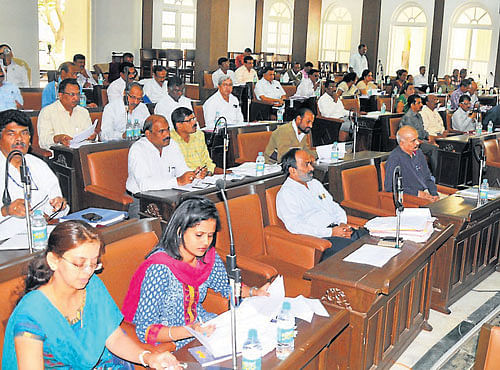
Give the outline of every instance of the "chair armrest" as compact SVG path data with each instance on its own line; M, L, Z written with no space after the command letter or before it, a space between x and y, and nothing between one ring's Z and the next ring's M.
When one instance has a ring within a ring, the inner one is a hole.
M154 345L141 342L137 336L135 329L135 325L129 322L123 321L120 326L120 327L125 333L128 336L142 348L145 350L148 350L154 353L167 351L174 352L176 349L176 345L172 342L162 343L156 346Z
M50 151L45 149L33 147L32 145L31 149L31 153L43 159L47 159L51 157L52 157L53 153Z
M238 267L242 270L242 281L247 285L251 285L260 286L267 282L272 280L276 276L278 275L278 271L274 267L261 262L257 260L247 256L243 256L240 254L237 258L237 263Z
M420 198L419 197L407 194L403 194L403 203L404 207L411 208L419 208L420 206L424 206L432 202L426 199ZM379 192L379 196L381 200L381 204L391 204L391 207L395 207L393 205L393 197L392 193L386 192Z
M395 215L395 211L391 211L387 209L374 207L365 205L365 204L357 202L350 200L345 200L341 202L342 207L354 209L362 212L370 216L393 216Z
M451 195L456 193L458 191L457 189L437 184L437 191L443 194ZM500 162L499 165L500 167Z
M488 161L487 159L486 164L487 166L492 167L500 167L500 162L492 161Z
M320 119L327 121L329 121L339 123L343 123L343 120L338 118L332 118L326 117L319 115L318 114L317 118Z
M359 217L348 215L347 216L347 221L348 225L357 227L361 227L364 226L367 221L366 219Z
M264 227L266 251L267 255L277 259L282 260L292 264L306 268L312 268L320 259L323 251L331 247L331 243L327 240L307 235L299 234L294 234L278 226L271 226Z
M108 189L102 187L97 185L89 185L85 187L85 191L91 193L95 194L102 197L110 199L118 203L124 204L124 205L132 203L133 199L129 195Z
M205 310L213 313L220 314L228 310L229 306L229 300L221 295L221 294L216 292L208 288L206 297L202 304Z

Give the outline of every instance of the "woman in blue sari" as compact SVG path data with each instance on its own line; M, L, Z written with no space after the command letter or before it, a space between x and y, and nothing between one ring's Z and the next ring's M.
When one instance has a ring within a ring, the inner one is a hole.
M31 262L26 279L25 293L18 303L11 316L6 327L2 365L2 369L49 369L53 368L76 369L109 368L118 369L132 366L129 362L140 363L154 368L177 367L178 363L174 356L168 352L153 354L149 351L145 351L119 328L123 317L100 279L93 272L101 267L99 260L104 245L95 230L86 223L77 221L68 221L58 225L50 235L46 252Z

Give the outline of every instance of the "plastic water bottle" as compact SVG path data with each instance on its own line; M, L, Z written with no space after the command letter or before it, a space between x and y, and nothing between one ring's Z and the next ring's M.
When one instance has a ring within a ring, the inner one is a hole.
M441 85L438 89L438 94L442 94L442 88Z
M291 308L290 302L284 301L282 307L282 308L277 318L277 339L276 354L278 359L282 360L288 357L294 349L295 323L295 319L290 312Z
M217 128L217 122L220 117L220 112L218 111L217 110L215 115L214 122L214 130L218 129Z
M381 109L381 113L384 114L386 113L386 104L384 103L382 103Z
M476 134L477 135L481 135L482 133L482 125L480 121L476 120L475 124Z
M483 179L483 181L480 187L480 203L481 205L486 204L488 200L489 186L488 181L487 179Z
M126 129L126 140L132 140L133 138L134 133L134 129L132 123L130 119L127 120Z
M488 133L492 133L493 131L493 122L490 120L488 123L487 127L487 131Z
M32 231L33 249L37 251L44 250L47 246L47 242L48 238L47 233L47 224L41 210L37 209L34 213L32 217Z
M258 337L256 329L250 329L248 332L248 338L244 343L242 349L242 370L261 370L262 366L261 362L262 352L262 347Z
M284 119L284 106L280 106L282 107L278 108L277 115L277 119L279 123L282 123Z
M429 94L430 92L430 87L427 87L426 92L426 94Z
M394 96L397 96L398 94L398 89L395 85L394 90Z
M101 86L103 85L104 79L102 74L99 74L98 79L98 85Z
M133 135L134 139L139 139L141 136L141 126L138 119L136 119L134 120L133 131L134 131Z
M262 176L264 175L265 167L265 158L263 154L263 152L259 152L257 157L256 160L256 176Z
M337 162L339 158L338 142L334 142L332 145L331 150L331 161L333 162Z
M449 111L451 111L451 100L448 100L447 102L446 109Z
M84 92L80 89L80 96L79 105L83 107L86 107L86 96Z

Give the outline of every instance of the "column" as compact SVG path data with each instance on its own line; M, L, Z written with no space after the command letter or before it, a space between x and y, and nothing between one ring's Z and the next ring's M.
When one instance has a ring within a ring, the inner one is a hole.
M442 33L444 10L444 0L435 0L434 13L431 44L430 58L428 72L429 78L433 74L438 76L439 72L439 65L441 48L442 38Z
M367 56L369 68L375 74L377 65L377 61L379 40L380 19L381 11L381 0L364 0L363 3L362 15L361 34L360 42L366 45L368 49L366 56Z

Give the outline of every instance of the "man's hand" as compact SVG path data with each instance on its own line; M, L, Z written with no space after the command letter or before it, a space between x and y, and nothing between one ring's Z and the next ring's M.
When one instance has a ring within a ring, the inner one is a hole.
M195 171L196 178L204 179L207 175L208 170L207 169L205 165L204 167L200 168L201 167L197 167Z
M53 207L53 212L59 211L65 209L67 205L67 201L62 197L59 196L49 200L49 204Z
M330 235L334 236L346 238L350 238L352 234L353 230L347 225L345 224L341 224L333 228L332 229L332 234Z
M25 215L25 211L24 200L22 199L15 199L8 207L6 206L2 207L1 212L2 216L7 217L5 216L24 217Z
M422 198L428 200L432 202L439 200L439 196L434 196L424 191L418 191L417 197Z
M92 141L94 141L95 140L97 136L97 132L94 131L87 139L87 140Z
M178 177L177 178L177 183L182 186L185 185L192 183L196 176L194 171L186 171L182 176Z
M70 142L72 139L72 137L68 135L64 134L58 134L60 135L55 135L53 138L54 143L62 144L63 145L69 147L70 143Z
M96 103L89 103L88 105L87 103L87 108L96 108L98 107Z

